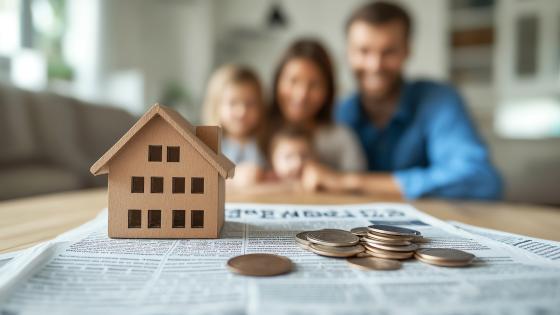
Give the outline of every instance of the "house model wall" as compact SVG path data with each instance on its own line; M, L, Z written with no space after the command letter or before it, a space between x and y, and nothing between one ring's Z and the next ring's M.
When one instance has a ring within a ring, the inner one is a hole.
M170 108L156 104L109 150L92 166L91 171L94 175L109 173L109 236L116 238L218 238L224 222L225 188L225 179L232 177L234 172L234 164L220 153L221 128L214 126L193 126L179 114Z

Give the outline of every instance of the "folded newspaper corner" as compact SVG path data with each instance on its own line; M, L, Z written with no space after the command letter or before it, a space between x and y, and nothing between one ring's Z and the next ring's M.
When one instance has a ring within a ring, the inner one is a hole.
M406 204L379 203L354 205L274 205L233 203L226 206L226 221L220 239L110 239L107 235L107 212L103 210L97 218L48 242L42 243L11 256L0 256L0 314L51 314L120 314L127 312L142 314L284 314L290 313L353 314L360 313L419 314L557 314L560 307L560 243L474 227L455 222L447 223L425 214ZM345 259L319 256L300 247L293 237L300 232L327 229L349 229L376 224L395 226L418 231L429 241L418 244L421 248L454 248L476 255L473 264L466 268L437 267L414 260L404 260L400 269L388 271L365 271L350 267ZM290 273L275 277L246 277L228 272L226 263L231 257L254 253L266 253L286 256L294 263L294 270Z

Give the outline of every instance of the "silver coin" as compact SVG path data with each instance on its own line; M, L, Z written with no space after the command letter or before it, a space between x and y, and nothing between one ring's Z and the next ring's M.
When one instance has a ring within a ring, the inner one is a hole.
M357 236L363 236L367 235L368 231L368 228L366 227L357 227L352 229L351 228L350 232Z
M388 251L405 252L412 252L418 249L418 245L414 244L404 245L393 245L374 243L365 243L368 245L375 248Z
M367 236L367 237L376 238L381 240L394 241L411 241L415 238L412 236L401 236L385 234L373 232L374 231L369 230Z
M385 259L373 257L353 257L351 258L347 258L347 262L353 267L363 270L393 270L400 269L402 265L401 261Z
M381 237L373 236L375 235L368 234L367 236L362 238L361 240L367 242L395 245L410 245L411 241L404 239L393 239Z
M383 250L369 246L365 243L366 252L371 255L377 257L387 259L407 259L411 258L414 254L414 252L403 252L389 251Z
M418 231L406 228L396 226L377 224L375 224L373 225L368 226L369 231L371 231L375 233L379 233L387 235L404 236L408 236L413 237L422 234Z
M329 246L350 246L355 245L359 243L359 237L347 231L339 230L320 230L318 231L312 231L307 234L307 240L315 244L319 244Z
M337 247L318 244L311 244L309 247L310 251L323 256L334 257L351 257L356 255L356 254L364 252L365 248L361 245L345 246L343 247L339 246Z
M309 246L310 244L310 243L307 239L307 235L309 231L302 231L304 232L297 233L295 236L295 238L296 242L300 244L305 246Z
M448 266L452 267L465 266L471 264L476 256L470 253L459 250L446 248L424 248L416 251L415 256L420 261L436 265L443 266Z

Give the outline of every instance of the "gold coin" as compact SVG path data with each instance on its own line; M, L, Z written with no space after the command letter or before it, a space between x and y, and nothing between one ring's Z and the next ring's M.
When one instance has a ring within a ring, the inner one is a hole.
M247 254L234 257L228 260L227 265L230 270L231 271L238 274L250 276L274 276L290 272L294 266L289 258L280 255L261 253L255 253L253 254Z
M365 247L366 248L366 252L376 257L388 259L408 259L414 255L414 252L400 252L388 251L379 249L372 247L371 247L366 244Z
M387 235L406 236L408 236L412 237L417 235L421 235L422 234L418 231L406 228L396 226L377 224L372 225L368 226L369 231L371 231L375 233L379 233Z
M319 244L329 246L350 246L355 245L359 243L359 237L347 231L341 230L319 230L307 233L307 240L315 244Z
M368 228L366 227L358 227L351 229L350 232L357 236L362 237L362 236L366 236L368 232Z
M379 258L373 257L354 257L352 258L347 258L347 262L353 267L363 270L393 270L400 269L403 264L399 261Z
M311 244L309 247L310 251L323 256L334 257L350 257L362 252L366 249L361 245L357 245L341 247L341 246L336 247L323 245L319 244Z
M423 262L436 265L443 266L455 267L464 266L471 264L475 257L473 254L459 250L446 248L424 248L416 251L415 256L417 259Z
M404 245L392 245L376 243L370 242L372 243L367 243L367 240L366 243L368 246L383 250L401 252L412 252L418 249L418 245L414 244Z
M391 240L381 239L374 237L370 237L369 235L367 236L362 238L361 241L365 242L382 244L395 245L408 245L413 244L409 241L405 240L397 240L399 239Z
M297 233L295 236L295 241L301 245L308 246L310 245L310 243L307 239L307 235L308 231L302 231L304 232Z

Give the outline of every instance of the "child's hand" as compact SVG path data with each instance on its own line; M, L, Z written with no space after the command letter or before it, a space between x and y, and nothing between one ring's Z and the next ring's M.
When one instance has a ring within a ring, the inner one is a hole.
M235 174L232 180L232 184L237 187L244 187L251 186L257 183L262 179L264 172L262 168L254 164L250 163L242 163L237 165L235 170Z
M301 178L301 182L304 190L311 191L316 191L322 189L330 191L339 191L343 189L340 185L341 174L325 166L313 161L309 161L304 165Z

